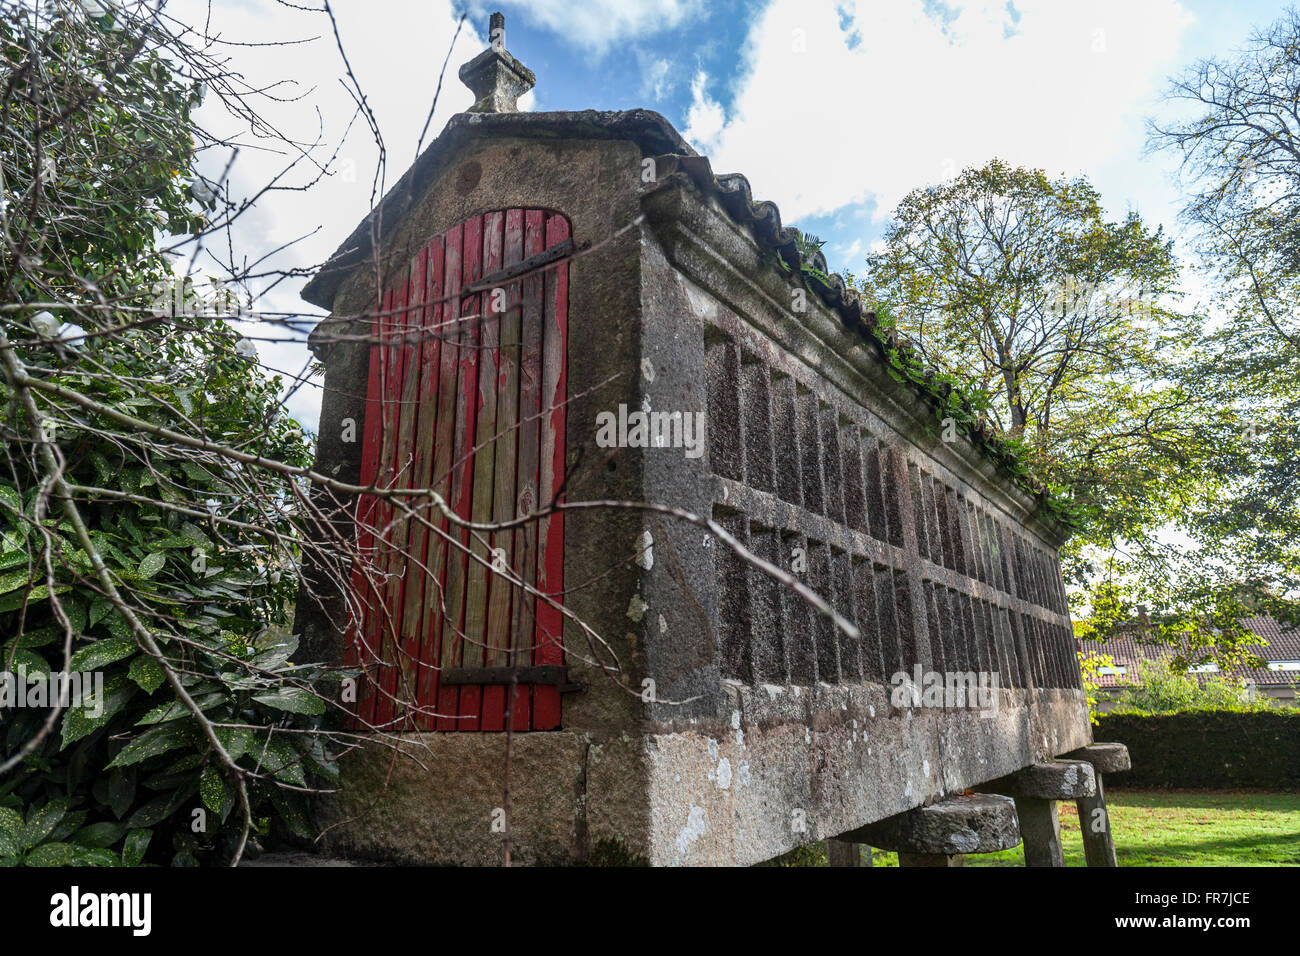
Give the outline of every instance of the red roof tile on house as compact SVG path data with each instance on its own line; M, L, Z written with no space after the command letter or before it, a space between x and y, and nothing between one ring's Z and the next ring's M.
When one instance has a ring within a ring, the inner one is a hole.
M1099 686L1103 688L1118 688L1126 685L1134 675L1138 660L1167 660L1180 650L1186 650L1186 646L1139 640L1146 631L1153 640L1156 628L1152 625L1133 624L1119 627L1107 641L1076 640L1079 649L1086 654L1110 655L1116 666L1126 668L1126 674L1099 674ZM1284 626L1270 616L1256 616L1241 620L1244 627L1264 640L1266 644L1250 646L1249 652L1267 662L1300 664L1300 628ZM1260 687L1289 685L1300 682L1300 671L1265 668L1238 667L1219 672L1250 680Z

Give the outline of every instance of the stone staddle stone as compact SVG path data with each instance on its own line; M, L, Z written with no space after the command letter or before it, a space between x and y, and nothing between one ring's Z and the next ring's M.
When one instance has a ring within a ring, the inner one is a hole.
M862 828L853 834L853 839L881 849L913 853L944 854L987 853L1013 848L1020 843L1019 823L1012 798L993 794L975 794L951 797L941 802L902 813Z
M979 788L1015 797L1035 799L1062 800L1093 796L1096 792L1096 780L1093 766L1080 759L1039 762L1008 776L985 784Z
M1126 745L1118 742L1099 742L1076 750L1066 755L1072 759L1085 761L1091 764L1097 773L1113 773L1131 770L1131 759Z

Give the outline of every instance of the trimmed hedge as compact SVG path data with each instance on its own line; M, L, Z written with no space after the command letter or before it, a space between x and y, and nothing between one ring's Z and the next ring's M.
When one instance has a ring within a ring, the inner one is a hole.
M1300 708L1262 712L1200 711L1163 715L1109 714L1100 716L1093 739L1122 742L1129 747L1133 770L1106 775L1106 783L1118 789L1133 788L1177 789L1182 788L1255 788L1278 789L1300 787Z

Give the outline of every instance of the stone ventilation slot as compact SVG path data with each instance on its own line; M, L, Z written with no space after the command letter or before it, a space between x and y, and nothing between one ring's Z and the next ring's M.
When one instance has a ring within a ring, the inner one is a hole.
M844 502L845 522L850 528L863 533L870 533L867 521L860 432L856 425L851 422L842 422L840 430L840 443L844 481Z
M859 619L859 612L856 605L851 554L842 550L832 549L832 571L836 610L845 618L856 623ZM862 655L861 642L836 628L836 638L839 645L840 676L843 681L858 682L862 675Z
M963 576L969 576L969 563L967 558L970 548L969 534L966 526L964 501L959 497L953 488L945 486L945 497L949 518L950 533L953 543L953 569Z
M839 633L833 621L824 614L814 614L813 639L817 662L817 679L830 683L839 682L838 639ZM823 542L808 540L808 586L834 606L835 599L831 584L830 554L829 547Z
M792 377L774 370L771 377L772 417L773 433L780 447L775 460L777 494L785 501L798 506L803 506L803 484L800 458L797 439L798 420L796 400L796 383Z
M863 453L865 484L865 500L866 516L869 532L879 540L889 540L885 511L885 502L882 485L880 447L878 439L874 435L864 434Z
M750 596L752 604L753 631L751 636L754 677L759 683L785 684L788 679L784 634L782 601L786 594L782 585L768 575L750 568ZM781 536L777 530L750 521L750 546L756 555L778 566L781 562Z
M775 469L772 423L772 405L767 366L747 352L742 352L740 365L741 399L744 432L745 480L748 485L759 490L771 493L775 491L774 473Z
M751 636L753 619L747 564L729 548L718 546L716 554L719 595L718 666L723 677L749 683L755 682ZM745 516L734 511L716 508L713 517L727 532L749 548L748 521Z
M882 674L887 679L904 668L905 658L903 653L896 602L896 589L893 570L887 566L875 565L874 572L880 655L882 663Z
M893 576L894 590L894 600L897 622L897 635L902 667L905 672L911 673L918 662L916 643L917 634L910 583L903 572L895 572Z
M820 439L825 486L825 514L831 520L840 524L844 523L844 505L843 474L839 434L839 414L831 405L818 401L818 412Z
M929 640L931 647L931 668L942 671L955 657L951 639L951 632L946 625L944 610L940 605L946 601L941 588L936 586L933 581L923 581L923 589L927 606L927 618L929 625ZM947 648L943 645L945 633L949 639Z
M903 499L907 477L907 471L901 454L892 445L882 445L881 452L882 486L884 498L884 507L887 529L887 539L890 544L900 548L904 547L905 540L903 527L904 515Z
M785 633L789 651L790 679L792 683L809 686L817 682L817 659L812 624L813 610L803 599L790 593L783 602ZM797 551L806 556L811 548L805 536L793 533L782 534L783 567L789 567L791 556Z
M883 683L889 675L885 675L881 652L881 629L877 601L874 565L870 560L854 558L851 569L857 613L856 623L863 634L860 649L862 673L864 679Z
M709 404L707 418L709 454L713 470L718 475L738 481L742 479L743 463L741 420L739 403L740 389L739 351L731 340L706 341L707 391Z
M825 503L822 467L823 457L819 432L819 401L812 392L796 382L796 405L798 442L803 486L804 506L807 510L817 514L825 514Z

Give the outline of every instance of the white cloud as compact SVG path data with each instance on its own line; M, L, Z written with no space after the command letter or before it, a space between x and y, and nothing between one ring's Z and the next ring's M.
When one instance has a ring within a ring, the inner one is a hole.
M692 93L692 103L688 110L686 127L682 134L687 140L697 145L713 143L727 126L725 114L720 104L711 98L707 91L709 77L704 71L698 71L693 79L691 87Z
M261 44L315 37L311 42L278 46L231 46L218 48L219 55L254 88L279 83L271 92L290 101L254 100L259 113L287 136L303 143L322 142L312 154L323 164L337 145L355 111L355 104L338 80L346 74L327 18L276 4L261 2L214 6L210 30L225 40ZM342 0L333 5L349 61L380 127L387 153L387 169L379 195L394 184L412 162L457 20L449 0L384 0L384 21L404 25L375 34L375 5L358 0ZM369 212L370 184L380 154L365 123L358 117L340 148L335 173L305 191L266 192L234 225L233 245L240 262L250 262L291 240L306 237L275 256L258 269L308 268L325 260ZM466 22L448 64L436 110L423 144L435 138L451 116L472 104L473 96L457 79L457 68L487 46L482 24ZM242 149L230 171L231 194L237 200L253 195L282 170L294 156L266 141ZM242 332L256 338L262 366L291 376L300 375L311 356L302 342L267 342L287 337L281 328L245 321ZM262 313L301 314L317 311L297 296L306 279L293 279L258 297L253 309ZM301 388L288 401L288 411L311 430L318 426L320 387ZM167 13L202 30L209 13L207 0L172 0ZM210 92L197 119L208 129L234 132L240 126L226 116L215 95ZM207 153L200 158L200 171L216 180L231 156L227 150ZM303 184L315 175L315 166L304 161L281 185ZM214 239L209 244L220 257L225 243ZM211 268L204 256L197 268Z
M672 65L667 59L650 56L639 50L636 55L643 80L639 93L656 101L662 100L675 84L675 78L672 74Z
M847 261L855 260L862 252L864 248L864 244L860 238L856 238L849 244L839 244L833 247L833 251L843 259Z
M546 27L573 44L598 56L603 56L613 44L625 39L642 39L660 32L670 30L700 15L704 9L703 0L586 0L578 4L570 0L531 0L522 10L526 20ZM507 19L507 47L510 26Z
M875 200L879 217L886 217L906 192L997 156L1010 162L1044 168L1051 174L1091 172L1121 155L1138 159L1143 139L1141 116L1172 66L1180 35L1191 19L1176 0L1100 0L1086 4L1044 0L1019 0L1016 23L1003 0L949 4L951 19L928 14L922 0L773 0L756 19L746 44L744 68L729 116L719 124L720 109L703 83L693 84L686 134L711 156L715 170L745 172L759 197L776 200L787 218L830 213L851 203Z

